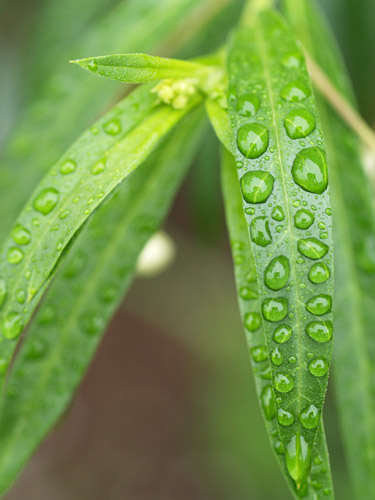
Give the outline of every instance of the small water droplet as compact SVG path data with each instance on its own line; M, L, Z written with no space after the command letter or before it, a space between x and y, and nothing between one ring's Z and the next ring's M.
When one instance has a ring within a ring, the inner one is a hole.
M319 316L327 313L331 311L332 307L332 299L330 295L323 294L319 294L309 299L306 304L306 309L311 313Z
M260 396L262 408L266 419L270 421L275 417L276 413L273 397L271 385L266 385L263 389L261 393L261 398Z
M27 245L31 240L31 235L30 231L23 226L19 224L18 224L12 229L11 233L12 237L16 244L21 245Z
M23 259L24 257L24 253L20 248L16 247L10 247L7 253L7 259L10 264L16 264L20 263Z
M121 132L122 128L120 120L117 118L113 118L103 124L103 129L107 134L112 135L117 135Z
M312 429L316 428L319 422L320 416L320 412L318 408L314 405L312 404L307 407L301 412L299 417L302 425L307 429Z
M91 171L92 175L97 175L101 173L105 170L106 166L106 163L103 159L92 166Z
M68 209L64 209L66 210L61 211L59 215L59 218L62 220L69 216L70 212L70 210Z
M94 60L90 60L92 61L88 62L87 66L89 70L93 72L97 71L97 62Z
M274 383L275 389L279 392L283 393L287 393L291 391L292 390L294 386L294 381L293 379L290 375L279 373L275 375L274 379Z
M285 287L289 279L290 272L289 259L283 255L276 257L269 263L264 272L264 277L265 285L270 289L276 291L280 290Z
M22 289L18 289L16 293L16 300L21 304L23 304L25 302L26 298L26 294L24 290Z
M329 247L325 244L316 238L310 237L311 238L299 239L297 245L299 252L303 255L313 260L319 259L323 257L327 254Z
M284 454L284 448L283 444L280 440L276 440L276 442L274 444L274 448L276 453L280 455Z
M268 245L272 242L272 238L270 230L268 218L264 216L260 216L255 218L251 221L250 228L251 237L253 242L260 246L264 247Z
M262 306L262 310L264 318L268 321L275 322L283 320L287 316L288 310L288 299L282 297L280 298L268 298L263 301Z
M259 109L260 105L259 98L254 94L246 94L241 96L240 96L237 102L237 112L242 116L250 117L255 115Z
M333 332L333 326L331 321L311 321L306 327L306 332L311 338L317 342L322 343L328 342L332 338Z
M294 217L294 221L295 225L298 229L308 229L313 223L315 219L315 215L313 213L306 209L301 209L296 212L296 213Z
M0 306L1 308L4 303L6 298L7 292L7 287L6 282L4 279L0 279Z
M275 178L269 173L265 171L252 171L246 173L241 179L241 188L243 197L247 203L263 203L267 200L271 193L273 188Z
M291 364L295 364L297 360L296 356L291 355L290 357L289 355L288 362Z
M295 182L306 191L314 193L321 194L326 190L328 183L328 173L326 156L324 151L318 147L312 147L301 150L296 156L292 168L292 175Z
M298 68L303 60L303 59L302 55L298 52L292 52L288 54L287 54L282 58L282 62L285 67L290 68L294 68L294 69Z
M278 347L277 347L272 351L271 356L271 360L274 365L279 366L283 363L283 357Z
M249 159L254 159L259 157L264 154L268 147L269 141L269 134L268 130L265 126L258 123L249 123L239 128L237 138L237 144L239 149L244 156Z
M59 200L60 193L54 188L44 188L37 196L34 200L33 205L34 209L44 215L48 215L49 213L53 211Z
M311 93L310 89L301 81L293 81L282 88L280 96L286 101L291 102L300 102L306 99Z
M16 338L21 334L23 327L22 317L19 313L15 312L10 312L3 318L2 325L2 332L4 337L9 340L12 340Z
M250 351L252 359L257 363L265 361L268 359L267 349L265 345L261 345L259 346L253 347Z
M287 133L290 138L293 139L305 138L315 130L316 124L314 116L311 112L303 108L299 108L301 109L296 109L289 112L284 121L284 125Z
M257 291L249 287L242 287L239 292L240 296L243 300L253 300L258 298L258 294Z
M250 312L245 314L244 319L244 325L247 330L251 332L253 332L257 330L261 325L261 317L259 313L255 312Z
M326 214L330 216L332 212L330 208L328 208L325 210Z
M93 336L98 334L104 328L104 324L105 324L103 319L92 311L93 312L87 313L81 317L81 321L80 322L84 331L89 335Z
M327 373L329 369L329 365L328 361L324 358L323 357L319 357L314 359L309 363L309 370L311 374L317 377L321 377L327 374Z
M283 221L285 217L284 211L282 207L280 206L275 206L272 211L271 218L277 221Z
M294 415L288 411L285 410L281 408L280 407L277 411L277 418L279 423L284 426L289 426L293 424L295 419Z
M72 173L76 170L77 165L75 161L71 159L67 159L61 164L60 168L60 171L62 175L68 175Z
M292 334L292 328L288 325L281 325L275 329L273 336L273 340L277 343L279 344L283 344L286 342L291 338Z
M315 284L319 284L324 282L328 280L330 276L330 270L328 266L326 264L322 263L315 263L311 268L309 272L308 276L311 282Z

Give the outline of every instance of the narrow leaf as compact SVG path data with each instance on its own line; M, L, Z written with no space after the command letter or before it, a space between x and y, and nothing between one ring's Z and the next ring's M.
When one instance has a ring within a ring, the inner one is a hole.
M357 499L375 498L375 344L373 332L375 321L374 299L375 295L375 225L370 184L361 164L361 152L359 142L349 127L345 125L324 99L319 98L319 106L328 149L330 174L332 181L334 216L335 264L335 290L336 304L335 327L339 341L335 342L334 359L334 378L338 410L349 469ZM314 2L284 1L285 6L290 20L302 42L345 98L355 105L352 88L339 51L328 26Z
M235 147L233 139L233 135L229 116L227 110L222 107L216 100L206 99L205 104L206 110L212 126L215 132L217 137L227 150L234 154L235 152Z
M75 60L70 62L80 65L83 68L96 74L110 79L130 83L143 83L165 79L201 78L207 76L209 69L208 67L194 62L158 57L145 54L123 54L121 55L112 55L88 58Z
M273 11L266 9L251 19L251 26L245 25L235 32L228 56L229 98L229 110L236 139L236 164L243 197L243 207L250 234L257 275L267 349L271 361L272 379L280 437L285 449L286 466L299 491L303 491L311 466L311 458L325 395L332 345L332 320L333 264L330 207L327 173L327 166L322 134L311 86L302 55L281 18ZM299 65L292 64L295 59Z

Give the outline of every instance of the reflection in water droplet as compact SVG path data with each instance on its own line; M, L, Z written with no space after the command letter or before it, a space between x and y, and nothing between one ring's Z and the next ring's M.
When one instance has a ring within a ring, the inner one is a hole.
M267 217L261 216L262 217L257 217L252 220L250 226L250 232L252 240L255 244L259 245L264 247L268 245L272 242L272 238L269 225L269 221Z
M267 150L269 142L269 134L268 129L264 126L258 123L249 123L239 128L237 138L237 144L239 149L244 156L249 159L254 159L260 157Z
M275 389L279 392L283 393L287 393L291 391L293 389L294 385L294 381L292 377L289 375L279 373L275 375L274 379L274 383Z
M305 138L315 130L316 124L314 116L311 112L303 108L299 108L301 109L296 109L289 112L284 121L284 125L287 133L290 138L293 139Z
M237 111L240 115L250 117L255 115L259 109L260 105L259 98L254 94L246 94L238 98L237 105Z
M331 321L311 321L306 327L306 332L311 338L317 342L322 343L328 342L332 338L333 332L333 326Z
M297 154L292 167L292 175L295 182L306 191L318 194L322 193L326 190L328 183L328 172L326 156L325 152L320 147L310 147L302 150Z
M58 202L60 194L55 188L44 188L37 196L34 200L33 205L34 209L44 215L48 215L54 209Z
M66 175L73 173L76 169L77 165L75 161L71 159L67 159L61 164L60 169L61 174Z
M307 429L312 429L316 428L319 422L320 414L319 410L315 405L311 404L311 405L307 407L301 412L299 417L302 425Z
M309 299L306 304L306 309L313 314L319 316L327 313L331 311L332 307L332 299L330 295L323 294L319 294Z
M255 331L260 327L261 323L261 318L259 313L255 312L250 312L245 314L244 319L244 324L246 329L251 332Z
M286 463L288 471L290 475L299 486L306 478L310 469L311 463L311 448L302 435L298 433L292 437L287 446L286 451Z
M262 310L264 318L269 321L274 322L280 321L284 319L288 312L288 299L282 297L280 298L268 298L263 301L262 306Z
M16 264L20 263L23 259L24 257L24 253L20 248L16 247L10 247L7 253L7 259L10 264Z
M309 370L311 374L317 377L321 377L327 374L329 367L328 361L325 358L320 357L313 359L309 364Z
M323 257L327 254L329 247L325 244L316 238L310 237L311 238L299 239L297 245L299 252L306 257L314 260L319 259Z
M296 212L296 213L294 217L294 221L295 225L298 229L308 229L313 223L315 219L315 215L313 213L306 209L301 209Z
M262 362L268 359L267 349L265 345L261 345L259 346L253 347L250 351L252 359L256 362Z
M322 263L315 263L311 268L308 276L311 282L315 284L319 284L324 282L327 281L330 276L330 270L328 266L326 264Z
M311 93L309 88L301 81L293 81L282 88L281 93L281 97L285 100L291 102L300 102L306 99Z
M275 178L270 173L263 171L252 171L246 173L241 179L241 188L243 197L247 203L262 203L266 201L270 195L272 191Z
M10 312L3 318L2 325L2 330L3 336L7 339L12 340L18 337L21 333L23 328L23 324L22 319L20 314L16 312Z
M19 224L18 224L12 229L11 233L12 237L16 244L21 245L27 245L31 240L31 235L30 231L23 226Z
M280 407L277 411L277 418L279 423L284 426L289 426L293 424L295 419L293 414L281 408Z
M275 329L273 336L273 340L277 343L282 344L286 342L291 338L292 334L292 328L288 325L281 325Z
M262 408L264 412L265 418L269 421L270 421L275 417L276 413L275 407L273 399L272 389L270 385L266 385L263 389L261 393L261 402Z
M271 261L268 265L264 272L264 279L265 283L268 288L276 291L282 289L287 283L289 279L290 272L289 259L284 256L278 256Z

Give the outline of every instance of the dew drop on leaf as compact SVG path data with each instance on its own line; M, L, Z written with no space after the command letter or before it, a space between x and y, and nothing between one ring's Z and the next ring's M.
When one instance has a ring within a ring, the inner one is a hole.
M10 264L16 264L20 263L23 259L24 257L24 253L20 248L16 247L10 247L7 253L7 259Z
M81 325L85 333L93 336L99 334L102 329L104 326L104 322L102 318L93 312L89 312L91 313L87 313L81 317Z
M292 167L292 175L295 182L306 191L318 194L322 194L326 189L328 185L328 173L326 156L324 151L318 147L310 147L302 150L297 154Z
M2 330L3 336L7 339L12 340L18 337L21 333L23 328L23 324L21 315L15 311L9 313L3 318L2 325Z
M252 241L256 244L260 246L264 247L268 245L272 242L272 238L269 225L269 221L267 217L261 216L262 217L257 217L252 220L250 226L250 230Z
M311 447L300 433L298 433L292 437L286 448L286 463L288 471L291 477L296 481L297 485L301 484L305 479L310 469L311 461Z
M53 211L59 200L60 193L54 188L44 188L37 196L34 200L33 205L34 209L44 215L48 215L49 213Z
M26 298L26 292L22 289L18 289L16 293L16 299L18 303L23 304L25 302Z
M276 328L273 335L273 339L276 343L280 344L284 344L286 342L291 338L292 334L292 328L288 325L280 325L280 326Z
M258 123L249 123L239 128L237 138L237 144L239 149L244 156L249 159L254 159L259 157L264 154L268 147L269 141L269 134L268 130L265 126Z
M288 135L291 139L296 139L305 138L315 130L316 124L314 116L311 112L303 108L291 110L285 118L284 123L285 128Z
M244 300L253 300L258 298L258 292L249 287L241 287L239 291L240 297Z
M0 308L3 305L7 294L7 289L6 282L4 279L0 279Z
M276 413L273 397L271 385L266 385L263 389L261 393L261 402L262 408L264 412L265 418L269 421L270 421L275 417Z
M36 360L40 359L45 355L47 350L47 346L46 342L40 339L37 339L32 342L27 351L26 358L29 360Z
M62 163L60 167L60 171L62 175L67 175L73 173L76 169L77 165L75 161L71 159L67 159Z
M265 345L261 345L259 346L253 347L250 351L251 356L254 361L258 363L258 362L262 362L268 359L267 349Z
M97 71L97 64L95 60L91 60L87 65L88 69L93 72Z
M280 96L286 101L291 102L300 102L306 99L311 93L309 88L301 81L293 81L282 88Z
M260 104L259 98L254 94L246 94L239 97L237 103L237 111L240 115L248 117L254 116L257 112L259 110Z
M31 240L31 234L29 230L24 227L20 224L18 224L11 230L11 235L16 244L23 245L27 245Z
M106 165L104 160L102 160L98 162L91 167L91 171L92 175L97 175L101 173L105 170L106 166Z
M333 326L331 321L311 321L306 327L306 332L311 338L317 342L322 343L328 342L332 338L333 332Z
M282 62L285 67L290 68L294 68L294 69L298 68L303 60L302 56L299 52L295 51L297 52L292 52L288 54L287 54L282 58Z
M332 299L330 295L323 294L319 294L309 299L306 304L306 309L311 313L319 316L327 313L331 311L332 307Z
M322 263L315 263L311 268L309 272L308 276L311 282L315 284L319 284L324 282L328 280L330 276L330 270L328 266L326 264Z
M309 363L308 367L311 374L316 377L321 377L327 374L327 373L329 369L329 365L326 359L321 357L319 357L314 359Z
M327 245L316 238L310 237L311 238L299 239L297 245L299 252L306 257L314 260L319 259L323 257L327 254L329 247Z
M272 218L273 219L277 221L283 221L285 217L284 211L282 207L278 205L273 208L271 216Z
M271 356L271 360L274 365L279 366L283 363L283 357L278 347L277 347L272 351Z
M122 128L120 120L116 118L113 118L103 124L103 129L107 134L112 135L117 135L121 132Z
M279 392L283 393L287 393L291 391L292 390L294 386L294 381L293 379L290 375L279 373L275 375L274 379L274 383L275 389Z
M282 297L280 298L268 298L263 301L262 305L262 309L263 315L266 320L271 322L275 322L283 320L286 316L288 312L288 299Z
M296 228L301 229L308 229L313 223L315 219L315 215L313 213L306 209L301 209L296 212L296 213L294 217L294 221Z
M280 455L284 454L284 448L283 444L280 440L276 440L274 444L274 448L276 453Z
M289 426L293 424L295 419L293 414L288 411L281 408L280 407L277 411L277 418L279 423L284 426Z
M274 181L274 177L269 173L265 171L252 171L246 173L241 179L241 186L243 197L247 203L263 203L267 200L271 193L273 188Z
M319 422L320 416L320 412L318 408L314 405L312 404L307 407L301 412L299 417L302 425L307 429L312 429L316 428Z
M287 283L289 279L290 272L289 259L283 255L276 257L269 263L264 272L264 277L265 285L270 289L276 291L284 288Z

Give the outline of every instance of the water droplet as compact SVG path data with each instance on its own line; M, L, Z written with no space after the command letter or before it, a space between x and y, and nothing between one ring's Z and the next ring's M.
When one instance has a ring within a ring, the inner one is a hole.
M310 469L311 461L311 448L302 435L298 433L292 437L287 446L286 451L286 463L289 474L297 484L297 486L304 482Z
M91 60L87 65L87 66L90 71L95 72L97 69L97 64L95 60Z
M294 381L292 377L286 374L279 373L275 375L274 379L274 383L275 389L279 392L283 393L287 393L291 391L293 389L294 385Z
M318 147L310 147L302 150L297 154L292 167L292 175L295 182L306 191L319 194L323 193L326 189L328 184L328 173L326 156L324 151Z
M289 259L284 256L278 256L271 261L268 265L264 272L264 277L265 283L268 288L272 290L277 291L285 287L289 279L290 272Z
M34 200L33 205L34 209L39 212L45 215L49 214L54 209L58 202L60 194L55 188L44 188L37 196Z
M111 303L117 299L119 291L117 286L112 284L109 284L105 286L100 290L100 296L101 300L105 303Z
M316 238L310 237L311 238L299 239L297 245L299 252L303 255L313 260L319 259L323 257L327 254L329 247L325 244Z
M253 332L257 330L261 325L261 317L259 313L255 312L250 312L245 314L244 319L244 323L245 327L248 331Z
M7 253L7 259L10 264L16 264L20 263L23 259L24 255L24 253L20 248L16 247L10 247Z
M7 339L12 340L18 337L21 333L23 328L23 324L22 319L20 314L16 312L9 312L3 319L2 324L2 328L3 336Z
M239 149L244 156L249 159L254 159L260 157L267 150L269 142L269 134L268 129L264 126L258 123L249 123L239 128L237 138L237 144Z
M290 356L289 355L288 362L291 364L295 364L297 360L296 356L292 356L294 355Z
M66 175L73 173L76 169L77 165L75 161L71 159L67 159L61 164L60 169L61 174Z
M122 129L121 123L119 119L115 118L108 121L103 124L103 129L107 134L112 135L116 135L120 133Z
M328 266L326 264L322 263L315 263L311 268L309 272L308 276L311 282L315 284L319 284L324 282L327 281L330 276L330 270Z
M261 403L265 417L268 421L270 421L275 417L276 413L273 397L271 385L266 385L263 389L261 393Z
M267 349L265 345L261 345L259 346L253 347L250 351L252 359L257 363L262 362L268 359Z
M277 440L274 444L274 448L276 453L280 455L284 454L284 448L283 443L279 440Z
M272 371L270 366L267 366L264 370L260 372L260 376L264 379L270 380L272 377Z
M47 350L47 346L46 342L40 339L35 339L29 347L27 351L26 358L29 360L37 360L43 357L45 354Z
M287 54L282 58L282 62L285 67L290 68L294 68L294 69L298 68L303 60L303 59L302 55L298 52L293 52L288 54Z
M246 94L238 98L237 105L237 111L240 115L248 117L254 116L257 112L259 110L260 104L259 98L254 94Z
M98 334L104 328L104 324L105 324L103 319L92 311L92 312L86 314L81 317L81 324L83 329L88 335L92 335L93 336Z
M12 229L11 233L12 237L16 244L21 245L27 245L31 240L31 235L30 231L26 229L26 228L19 224L18 224Z
M286 342L291 338L292 334L292 328L288 325L281 325L275 329L273 336L273 340L277 343L282 344Z
M303 108L299 108L301 109L296 109L289 112L284 121L284 125L287 133L290 138L293 139L305 138L315 130L316 126L314 115L310 112Z
M306 332L311 338L317 342L322 343L328 342L332 338L333 332L333 326L331 321L313 321L308 324L306 328Z
M331 489L329 488L325 488L323 492L325 496L329 496L331 493Z
M62 220L66 218L70 213L70 210L68 209L61 211L59 215L59 218Z
M6 282L4 279L0 279L0 308L3 305L7 294L7 289Z
M296 213L294 217L294 221L295 225L298 229L308 229L313 223L315 219L315 215L308 210L306 209L301 209L296 212Z
M263 203L267 200L270 195L272 191L275 178L269 173L264 171L252 171L246 173L241 179L241 186L243 197L247 203Z
M274 365L279 366L283 363L283 357L278 347L277 347L272 351L271 356L271 360Z
M6 372L8 367L8 363L6 359L2 358L0 358L0 375L4 375Z
M271 218L277 221L283 221L285 217L284 211L282 207L280 206L275 206L272 211Z
M311 313L319 316L327 313L331 311L332 307L332 299L330 295L323 294L319 294L309 299L306 304L306 309Z
M315 405L311 404L311 405L307 407L301 412L299 417L302 425L307 429L312 429L316 428L319 422L320 414L319 410Z
M329 369L329 365L328 361L324 358L320 357L314 359L309 363L308 367L311 374L317 377L321 377L327 374L327 373Z
M106 166L106 163L103 159L92 166L91 171L92 175L97 175L101 173L105 170Z
M290 102L300 102L306 99L311 93L310 89L301 81L293 81L283 87L280 94L283 99Z
M258 294L257 291L249 287L242 287L239 292L240 296L243 300L252 300L258 298Z
M243 162L241 161L236 161L236 165L237 169L241 169L243 166Z
M251 221L250 230L252 241L256 244L264 247L268 245L272 242L272 237L270 231L269 222L268 218L264 216L260 216L255 218Z
M18 289L16 293L16 300L21 304L23 304L25 302L26 298L26 292L22 289Z
M322 486L320 482L317 480L311 480L310 483L313 488L317 491L321 490Z
M332 208L328 208L325 210L326 214L330 216L332 212L331 209Z
M277 411L277 418L279 423L284 426L289 426L293 424L295 419L293 414L281 408L280 407Z
M264 300L262 304L262 310L264 318L269 321L274 322L280 321L284 319L288 312L288 299L282 297L280 298L269 298Z

